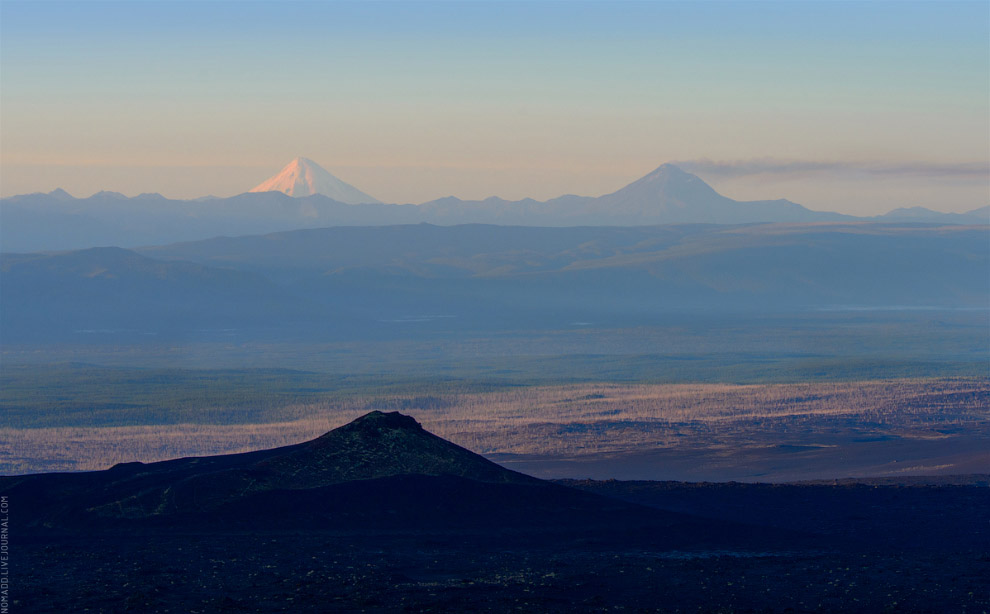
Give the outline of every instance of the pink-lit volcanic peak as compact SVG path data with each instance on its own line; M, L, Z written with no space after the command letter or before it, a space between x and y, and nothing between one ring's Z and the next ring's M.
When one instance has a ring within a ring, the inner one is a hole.
M990 115L990 21L986 2L840 2L812 0L797 2L565 2L534 0L523 2L275 2L106 2L75 0L60 3L0 1L0 198L62 188L76 196L111 190L124 194L159 193L168 198L231 197L258 183L300 152L387 203L422 203L452 195L464 199L551 199L563 194L608 195L665 161L674 161L732 199L788 198L814 209L863 216L911 206L962 213L987 204Z
M346 204L380 203L380 201L338 178L308 158L298 157L285 166L279 173L250 190L250 192L266 192L277 191L293 197L302 197L320 194Z

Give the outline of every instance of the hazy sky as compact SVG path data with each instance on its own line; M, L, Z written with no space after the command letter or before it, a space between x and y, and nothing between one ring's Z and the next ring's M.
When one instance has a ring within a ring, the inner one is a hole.
M297 156L307 156L360 189L388 202L419 202L451 194L465 198L547 198L569 193L596 195L613 191L668 161L680 162L732 198L788 198L810 207L865 215L914 204L946 211L968 210L990 203L990 2L546 2L362 2L0 2L0 10L0 191L4 195L63 188L80 197L104 188L132 194L155 191L171 197L224 196L249 190Z

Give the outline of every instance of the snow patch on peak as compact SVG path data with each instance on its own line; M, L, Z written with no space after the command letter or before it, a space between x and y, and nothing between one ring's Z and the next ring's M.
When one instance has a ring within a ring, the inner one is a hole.
M380 203L380 201L339 179L308 158L296 157L277 174L254 188L249 192L267 192L276 191L298 198L319 194L347 204Z

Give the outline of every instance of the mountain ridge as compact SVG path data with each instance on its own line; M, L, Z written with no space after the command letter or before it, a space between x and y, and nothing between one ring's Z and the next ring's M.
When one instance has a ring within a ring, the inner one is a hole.
M467 201L451 196L420 204L351 204L320 194L293 196L281 191L253 191L226 198L171 200L153 194L129 198L116 193L103 192L78 200L61 191L11 197L0 201L3 223L0 227L0 244L5 252L78 249L98 245L113 245L130 248L228 236L250 235L333 226L381 226L422 223L442 225L483 224L541 227L616 226L643 226L673 224L723 224L864 221L887 221L929 224L988 224L990 217L985 207L963 214L903 212L868 218L811 210L787 200L737 201L719 194L702 179L671 164L665 164L623 188L598 197L566 195L544 201L529 199L510 201L495 197L477 201ZM281 186L292 194L295 183Z
M269 335L304 335L307 339L374 335L413 314L445 314L442 320L405 329L410 334L440 326L454 330L488 330L503 327L561 326L561 322L624 322L687 310L780 312L844 308L984 308L990 294L986 227L839 222L830 224L696 225L543 228L482 225L440 226L427 224L309 229L262 235L218 238L136 250L101 248L64 253L0 254L0 326L8 342L33 339L110 341L147 335L169 337L196 334L252 339Z

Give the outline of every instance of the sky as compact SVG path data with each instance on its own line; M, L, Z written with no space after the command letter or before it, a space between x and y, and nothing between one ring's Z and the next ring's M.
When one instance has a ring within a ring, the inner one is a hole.
M106 189L132 195L154 191L173 198L235 195L256 186L298 155L308 157L349 183L385 202L418 203L445 196L547 199L567 193L593 196L613 192L666 162L675 162L736 200L786 198L814 209L869 215L916 205L942 211L965 211L990 204L990 3L986 2L361 2L0 2L0 193L4 196L63 188L78 197Z

